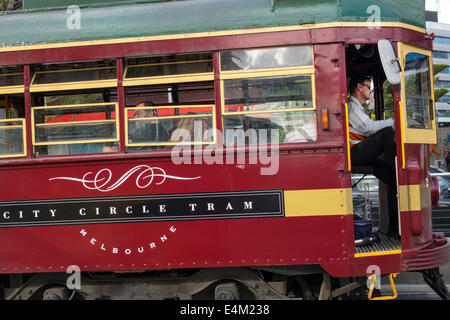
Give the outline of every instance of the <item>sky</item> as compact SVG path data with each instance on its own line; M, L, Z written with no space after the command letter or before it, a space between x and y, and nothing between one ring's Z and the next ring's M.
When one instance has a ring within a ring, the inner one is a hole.
M450 24L450 0L426 0L426 10L434 11L438 11L438 22Z

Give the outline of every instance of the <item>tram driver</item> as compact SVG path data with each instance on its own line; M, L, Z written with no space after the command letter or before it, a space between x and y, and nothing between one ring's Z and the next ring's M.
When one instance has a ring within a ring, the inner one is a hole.
M379 120L372 120L364 111L363 105L370 97L373 91L371 88L371 79L363 75L356 75L349 81L349 90L351 95L348 102L348 108L349 130L351 150L351 164L356 166L361 165L372 166L376 177L387 185L389 220L389 226L387 234L389 237L399 238L398 227L398 217L397 194L395 166L396 146L395 139L394 124L393 119Z

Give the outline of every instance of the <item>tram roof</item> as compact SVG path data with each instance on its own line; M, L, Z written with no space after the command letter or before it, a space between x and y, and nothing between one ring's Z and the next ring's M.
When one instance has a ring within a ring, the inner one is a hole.
M100 40L221 31L303 25L336 22L363 22L372 21L405 23L425 30L425 0L244 0L177 0L168 1L154 0L138 1L104 0L89 1L83 0L24 0L24 10L0 13L0 46L7 47L95 40ZM76 24L76 18L67 9L69 5L78 5L80 9L80 29L74 24L69 28L67 22Z

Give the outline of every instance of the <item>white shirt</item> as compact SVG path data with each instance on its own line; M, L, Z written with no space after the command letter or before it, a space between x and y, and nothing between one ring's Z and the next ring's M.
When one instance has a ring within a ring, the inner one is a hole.
M349 121L350 126L348 131L355 133L366 136L369 136L386 127L395 125L393 119L379 120L373 120L365 113L363 108L358 100L353 96L351 96L348 103ZM353 141L352 139L352 143L357 143L361 141Z

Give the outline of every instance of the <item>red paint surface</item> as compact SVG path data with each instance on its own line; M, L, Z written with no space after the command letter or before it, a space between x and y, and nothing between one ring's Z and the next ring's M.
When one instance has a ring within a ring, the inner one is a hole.
M282 38L278 33L186 39L109 45L0 53L0 65L22 64L200 51L213 51L223 49L314 43L317 111L326 106L330 112L330 130L322 131L318 127L318 142L281 146L278 173L272 176L260 175L261 165L250 165L247 158L244 168L235 164L217 165L193 164L174 165L171 161L169 152L103 155L61 156L30 159L12 159L0 161L0 201L164 194L267 189L298 190L351 188L351 177L347 169L347 153L345 145L345 118L343 103L346 93L344 40L351 39L360 43L374 43L381 37L413 43L427 47L432 44L422 34L399 28L385 28L378 30L363 28L328 28L324 29L283 32ZM368 265L378 264L384 272L396 272L414 265L414 259L424 260L427 267L438 265L448 256L448 245L434 240L431 231L431 209L422 210L423 231L419 237L412 235L410 213L402 211L402 247L406 256L396 255L354 258L353 215L279 218L234 219L58 226L7 228L0 228L0 273L63 271L68 265L75 264L86 270L129 270L264 265L287 265L320 264L334 276L364 275ZM80 182L50 179L56 177L72 177L81 179L88 172L96 173L105 168L111 169L113 182L136 165L144 165L164 168L167 174L186 177L202 177L191 181L168 180L159 185L153 184L146 189L137 188L135 177L126 181L118 188L107 193L86 189ZM427 173L428 160L425 147L407 145L406 157L417 156L419 165L418 173L409 167L406 171L399 170L399 184L422 184ZM119 78L119 108L123 107L123 89ZM25 92L25 105L30 106L30 93ZM219 94L216 90L216 107L220 110ZM219 77L215 74L215 89L219 87ZM299 208L299 213L308 214L304 209ZM218 65L216 53L213 64ZM120 136L124 138L123 125ZM155 247L150 249L150 243L155 243ZM141 254L137 248L145 248Z

